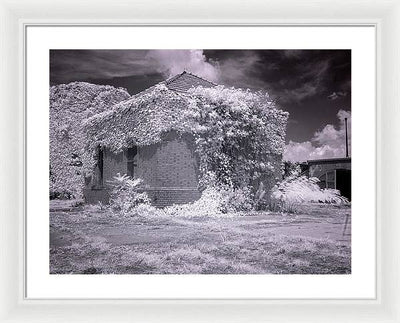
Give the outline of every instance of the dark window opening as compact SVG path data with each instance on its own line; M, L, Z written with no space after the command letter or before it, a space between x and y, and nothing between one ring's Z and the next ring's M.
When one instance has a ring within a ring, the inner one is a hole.
M98 147L97 154L97 186L102 187L103 185L103 174L104 156L103 149L100 147Z
M327 188L331 188L339 190L341 195L351 200L351 170L343 169L337 169L326 173L319 177L320 181L319 186L324 189Z
M348 198L350 201L351 199L351 170L343 169L339 169L336 171L337 181L337 189L340 190L341 195Z
M137 157L136 159L137 153L137 146L133 146L135 147L128 148L127 151L127 175L131 177L132 178L134 178L135 170L136 165L137 167Z

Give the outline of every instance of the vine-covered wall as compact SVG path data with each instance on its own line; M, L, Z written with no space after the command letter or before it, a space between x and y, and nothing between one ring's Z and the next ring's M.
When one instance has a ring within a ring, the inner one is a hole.
M169 89L165 85L161 84L128 100L115 105L113 109L91 117L84 124L87 135L86 155L84 161L87 174L93 173L96 163L95 151L100 147L116 154L120 153L132 146L137 146L139 153L151 155L153 147L157 147L158 155L165 151L163 158L158 159L148 158L148 167L137 172L135 176L144 180L144 184L155 187L176 181L176 188L188 187L192 185L195 171L198 179L200 189L213 185L227 185L234 189L250 188L254 194L261 187L269 192L273 185L282 177L282 155L285 143L286 128L288 113L277 107L267 93L218 86L210 88L196 87L183 94ZM190 149L175 155L174 150L180 150L178 141L185 136L192 138ZM165 136L174 132L178 139L165 148ZM196 163L190 165L190 175L186 163L190 159ZM159 175L153 173L165 169ZM175 164L179 165L176 169L170 166ZM147 174L152 171L153 177ZM210 177L214 181L210 185Z
M198 188L199 173L198 162L195 154L192 135L180 135L172 131L163 136L163 140L158 143L146 146L138 147L134 170L134 176L143 180L147 191L155 206L164 206L190 202L196 200L200 195ZM99 187L98 182L98 168L94 173L92 178L88 179L85 191L86 202L93 203L100 201L104 203L108 202L110 186L110 182L117 173L123 174L127 174L127 151L126 149L121 152L114 153L108 149L104 149L103 156L103 187ZM102 192L103 189L108 192Z

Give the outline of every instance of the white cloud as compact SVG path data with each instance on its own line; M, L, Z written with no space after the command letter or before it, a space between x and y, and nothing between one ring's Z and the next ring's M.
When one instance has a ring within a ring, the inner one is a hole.
M289 144L286 145L285 150L283 155L283 159L286 161L299 162L305 161L309 159L311 154L314 150L315 148L310 141L302 142L301 143L297 142L290 141Z
M218 66L207 61L205 55L203 54L203 50L152 50L147 53L147 58L156 64L158 72L163 73L167 78L183 72L184 70L214 82L219 81L220 72Z
M340 92L334 92L327 96L328 99L331 100L335 100L340 98L343 97L347 96L347 92L343 91L338 91Z
M310 141L300 142L296 142L290 141L288 145L286 145L285 151L283 156L284 160L295 162L300 162L315 159L320 159L341 157L345 157L346 153L345 142L345 126L344 119L347 118L348 139L349 147L349 156L351 151L351 111L340 110L337 115L338 119L338 125L335 126L330 124L327 125L320 131L315 132L314 136Z

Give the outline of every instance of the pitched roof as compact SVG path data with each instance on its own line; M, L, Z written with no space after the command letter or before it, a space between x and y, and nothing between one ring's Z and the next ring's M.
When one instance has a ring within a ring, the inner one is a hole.
M216 86L216 84L206 80L200 77L185 71L184 72L168 79L165 81L165 85L166 85L168 89L179 92L187 92L190 88L200 86L208 88Z
M198 76L185 71L172 77L166 80L160 82L132 96L137 97L149 92L155 89L155 87L162 84L166 86L170 90L181 93L187 93L189 89L195 87L200 86L208 88L217 86L217 84L204 79Z

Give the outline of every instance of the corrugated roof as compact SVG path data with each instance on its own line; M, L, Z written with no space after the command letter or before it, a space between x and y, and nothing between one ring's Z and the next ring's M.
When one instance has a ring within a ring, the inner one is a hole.
M344 157L342 158L338 158L320 159L308 160L307 163L310 164L316 164L333 163L342 163L351 162L351 157Z

